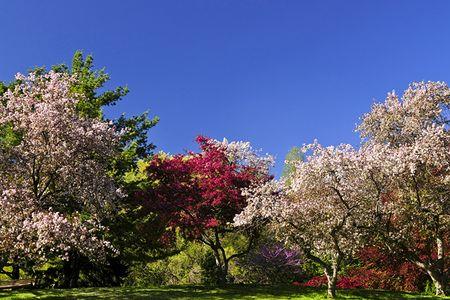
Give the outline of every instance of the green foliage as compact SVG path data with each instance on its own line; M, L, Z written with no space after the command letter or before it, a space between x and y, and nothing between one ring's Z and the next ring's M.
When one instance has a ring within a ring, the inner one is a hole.
M218 285L221 283L220 280L220 274L221 276L220 270L217 266L214 255L211 251L208 251L201 261L201 281L203 284L210 285ZM231 277L230 272L227 277Z
M103 68L99 70L94 70L93 59L92 55L88 55L84 59L82 51L76 51L73 57L71 69L64 64L53 66L52 69L57 72L65 72L75 75L77 79L76 83L72 87L72 91L77 94L83 94L87 100L79 102L77 108L82 115L91 118L99 118L103 117L102 107L104 106L113 105L129 92L128 88L120 86L113 90L107 90L100 94L98 92L110 78Z
M105 89L105 85L111 77L106 73L104 68L97 70L94 67L94 61L92 55L88 55L84 57L82 51L76 51L72 60L72 65L70 68L64 64L53 66L52 69L57 72L65 72L76 77L76 81L72 87L74 94L84 94L84 100L79 102L77 108L81 115L91 118L104 118L103 113L103 107L114 105L124 97L129 91L126 86L120 86L111 90ZM145 112L140 115L128 118L123 115L113 122L117 130L126 129L126 133L123 136L121 145L123 150L121 156L116 159L113 166L115 175L119 177L136 165L138 160L148 157L155 146L148 142L147 134L149 129L156 125L159 121L158 117L148 119L148 112Z
M42 288L53 288L58 287L58 283L62 283L63 279L62 264L59 262L50 262L52 263L47 263L42 266L36 268L31 272L30 272L35 280L35 286Z
M0 81L0 96L4 94L6 92L8 87L5 83Z
M17 132L14 132L11 126L2 126L4 127L0 127L0 148L2 148L6 149L12 147L13 147L19 144L21 140L21 134Z
M136 264L131 268L131 271L125 281L125 285L144 286L164 285L185 284L199 284L203 282L204 271L202 267L204 264L205 258L209 256L209 249L202 244L190 242L183 251L178 254L153 262Z
M148 167L149 163L148 161L142 160L138 160L135 167L125 173L123 177L123 180L127 186L134 187L140 189L145 189L150 184L148 181L148 177L146 174L146 168ZM125 150L124 153L128 153Z
M11 126L2 126L4 127L0 127L0 148L7 148L12 147L16 145L20 142L21 138L20 134L13 131ZM2 95L7 91L8 87L9 86L2 82L0 82L0 95ZM4 104L6 103L0 103L0 105Z
M436 293L436 288L432 281L431 280L427 280L424 291L424 294L429 295L435 295Z
M249 241L249 237L246 235L239 232L230 232L224 235L223 244L226 253L228 257L236 253L244 253L248 247ZM245 268L239 264L239 259L230 261L228 279L229 282L240 283L248 283L247 278L246 279L249 270ZM217 277L219 274L217 268L208 267L206 260L204 266L204 282L211 283L217 283ZM208 262L212 262L211 260Z
M161 221L156 214L148 214L142 211L142 206L130 204L126 205L124 203L115 218L111 219L108 225L112 234L111 239L113 243L120 251L120 257L128 264L144 263L158 259L161 259L179 253L183 247L183 243L179 241L170 241L164 244L161 240L161 237L167 230L164 222Z
M149 263L137 263L132 266L131 271L124 284L141 286L156 285L195 284L202 284L213 285L217 284L220 276L220 272L216 264L214 255L209 247L199 242L189 242L186 244L182 244L184 241L180 239L178 243L178 249L184 250L177 254ZM225 251L235 254L239 247L243 248L246 244L246 240L245 236L235 233L227 237L224 241ZM230 261L230 282L237 278L242 282L243 275L247 274L234 261Z
M302 153L300 147L292 147L288 153L287 154L285 158L283 170L281 175L284 180L286 180L286 184L289 185L290 183L290 175L295 171L295 167L294 164L299 161L302 161L304 158Z
M152 119L148 119L148 112L144 112L143 114L130 118L126 118L123 114L119 119L115 121L115 127L119 130L124 129L125 131L121 141L122 151L119 157L115 161L113 165L113 173L117 179L122 184L129 185L130 183L134 189L136 181L135 182L126 177L137 170L138 171L143 173L143 170L139 170L138 162L150 157L155 147L152 143L148 143L147 133L149 129L156 125L159 120L157 116ZM139 176L142 180L142 176Z

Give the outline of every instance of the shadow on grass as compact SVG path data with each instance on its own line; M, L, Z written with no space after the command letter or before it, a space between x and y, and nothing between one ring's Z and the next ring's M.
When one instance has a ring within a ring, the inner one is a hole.
M326 292L324 289L302 288L291 286L267 286L245 285L232 285L219 288L203 286L179 286L144 288L125 287L111 288L95 288L73 289L24 290L8 292L4 291L0 292L0 298L5 299L101 299L143 299L166 300L173 299L177 300L192 299L205 299L216 300L239 299L325 299ZM401 293L385 291L363 290L340 290L338 293L338 299L420 299L443 299L445 298L406 293Z

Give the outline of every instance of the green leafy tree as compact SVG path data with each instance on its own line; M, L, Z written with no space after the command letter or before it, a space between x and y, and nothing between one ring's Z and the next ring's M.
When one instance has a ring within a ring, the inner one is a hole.
M103 112L103 107L114 105L130 92L126 86L120 86L113 89L99 92L111 77L106 73L104 68L99 70L95 70L93 62L93 58L90 54L84 58L82 51L77 51L73 57L71 68L64 64L53 66L52 69L58 72L65 72L76 75L78 79L72 88L75 93L81 93L86 97L87 101L81 101L77 108L82 115L93 118L105 118ZM148 157L156 146L149 142L147 136L148 131L159 122L159 117L148 118L148 112L144 112L143 114L129 118L124 115L113 121L117 129L128 128L122 139L122 155L116 161L121 167L115 170L121 175L135 167L138 160Z
M284 165L281 177L285 180L286 184L289 185L291 181L290 177L293 173L295 170L295 164L298 162L303 160L303 153L301 152L301 148L296 146L291 148L285 157Z
M110 229L112 242L120 252L120 256L110 257L110 264L97 272L92 272L92 268L87 268L92 278L98 278L95 284L118 284L122 276L126 274L126 267L137 261L144 260L161 255L162 250L156 242L159 238L158 234L163 230L160 225L155 222L156 216L141 215L140 204L133 201L129 196L117 205L117 215L106 224ZM139 176L146 159L150 158L155 147L153 143L148 141L148 131L159 122L158 117L148 118L148 111L129 118L124 115L113 121L117 130L126 129L121 140L121 152L111 164L111 174L115 179L117 183L124 187L126 194L132 194L137 187L146 183ZM88 100L78 106L79 112L83 115L93 118L104 118L103 107L114 105L124 97L129 91L127 87L121 86L99 93L110 78L104 69L96 70L93 63L93 58L89 55L84 58L82 52L78 51L74 54L71 69L65 65L54 66L53 70L75 74L79 79L73 87L74 92L84 94Z

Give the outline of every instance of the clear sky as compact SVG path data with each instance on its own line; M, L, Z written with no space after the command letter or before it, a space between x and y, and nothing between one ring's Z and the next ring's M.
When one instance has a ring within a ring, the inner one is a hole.
M0 80L9 81L16 72L24 72L34 66L48 66L63 62L70 63L71 55L78 49L94 55L96 67L105 67L112 78L110 87L126 83L132 92L118 105L107 110L111 118L122 112L132 115L148 110L162 119L148 136L162 150L174 153L196 148L193 141L198 133L218 139L249 140L254 146L277 157L276 175L280 174L285 154L293 146L310 142L315 138L325 145L343 143L360 144L354 129L360 115L369 110L372 102L382 100L389 90L403 91L411 81L428 80L450 81L450 1L360 1L267 1L263 0L145 1L85 1L33 1L15 0L0 2Z

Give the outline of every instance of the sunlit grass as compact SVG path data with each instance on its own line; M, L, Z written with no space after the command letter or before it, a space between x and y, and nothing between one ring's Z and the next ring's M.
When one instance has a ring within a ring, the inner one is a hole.
M318 299L326 299L326 294L324 289L302 288L291 286L260 286L238 285L233 285L222 288L200 286L184 286L141 288L126 287L116 288L104 288L60 289L32 290L0 291L0 298L3 299L146 299L165 300L174 299L178 300L189 299L209 299L213 300L226 299ZM340 290L338 293L338 299L450 299L449 297L442 298L411 293L405 293L384 291L362 290Z

